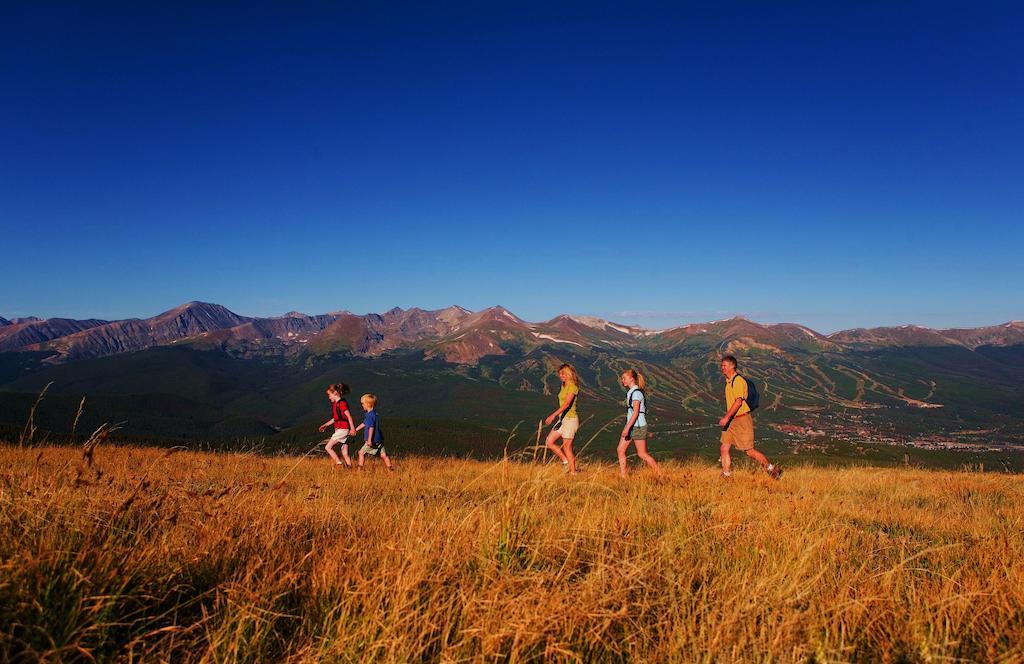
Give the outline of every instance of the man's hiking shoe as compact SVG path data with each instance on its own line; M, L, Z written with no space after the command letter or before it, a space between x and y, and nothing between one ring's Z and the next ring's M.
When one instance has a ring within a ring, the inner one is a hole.
M769 468L767 472L773 479L778 480L782 477L783 471L777 464L770 464Z

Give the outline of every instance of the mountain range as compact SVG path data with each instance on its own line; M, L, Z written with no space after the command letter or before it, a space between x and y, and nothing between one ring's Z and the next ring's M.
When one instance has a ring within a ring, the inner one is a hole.
M820 435L834 440L951 445L1024 445L1024 321L971 329L935 329L907 326L848 330L825 335L798 324L761 324L740 317L655 330L585 316L561 315L545 322L527 322L499 305L475 312L455 306L437 310L395 308L383 313L362 315L344 311L315 315L292 312L276 317L247 317L216 304L190 302L150 318L117 320L53 318L0 318L0 424L21 424L34 396L49 383L53 429L70 420L81 397L87 396L96 422L124 417L133 435L184 438L287 435L321 419L323 385L343 379L359 390L379 392L393 416L479 424L495 431L536 419L550 408L558 385L555 370L562 361L573 362L584 381L583 407L598 421L620 415L622 391L616 379L623 369L634 366L648 377L656 427L667 440L715 420L723 407L718 358L727 352L740 357L741 370L761 386L763 405L758 417L765 435L784 441Z
M563 345L594 349L670 352L699 338L715 338L733 349L835 351L878 348L955 346L973 350L981 346L1011 346L1024 343L1024 322L1015 321L996 326L965 329L934 329L912 326L850 329L825 336L797 323L763 325L740 317L657 330L619 324L593 317L562 315L541 323L528 323L499 305L475 313L457 306L436 310L394 308L382 314L359 315L344 311L315 315L291 312L278 317L245 317L217 304L190 302L150 318L116 320L53 318L0 319L0 352L29 351L47 353L46 362L53 364L143 350L158 346L182 343L209 348L215 347L240 356L250 355L345 352L368 358L401 348L421 348L427 358L440 357L454 364L474 364L487 355L503 355L509 343L523 349Z

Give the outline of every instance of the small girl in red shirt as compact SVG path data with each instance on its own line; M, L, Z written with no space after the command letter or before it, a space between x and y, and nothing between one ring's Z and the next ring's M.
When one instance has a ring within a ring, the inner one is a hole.
M346 467L351 468L352 464L348 452L348 434L356 428L347 402L343 397L350 392L350 387L343 383L329 385L325 393L332 404L332 418L318 427L321 433L333 424L335 430L331 437L326 443L326 450L337 466L341 465L342 461L335 452L334 447L341 442L341 453Z

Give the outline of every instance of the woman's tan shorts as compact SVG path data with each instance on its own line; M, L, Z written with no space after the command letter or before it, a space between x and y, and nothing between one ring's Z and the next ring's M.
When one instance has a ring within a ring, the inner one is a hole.
M563 419L560 426L557 430L563 439L573 439L578 431L579 425L579 419L574 417L575 418L567 418Z

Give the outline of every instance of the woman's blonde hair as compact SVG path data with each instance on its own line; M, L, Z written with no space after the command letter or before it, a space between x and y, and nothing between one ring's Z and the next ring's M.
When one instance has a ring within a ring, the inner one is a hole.
M629 369L625 371L624 370L623 375L629 375L634 381L639 389L643 390L646 386L646 382L644 376L639 372L634 369Z
M570 382L574 385L579 386L579 379L578 374L572 365L567 363L563 363L558 369L557 373L560 374L564 369L568 372L570 376Z

